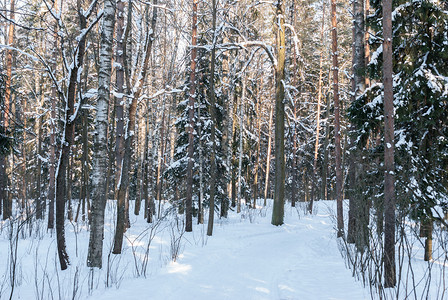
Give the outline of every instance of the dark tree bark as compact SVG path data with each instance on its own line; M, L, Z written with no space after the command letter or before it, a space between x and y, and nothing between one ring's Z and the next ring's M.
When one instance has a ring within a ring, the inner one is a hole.
M236 154L237 136L236 128L238 116L237 117L238 107L238 92L236 85L233 94L233 102L232 121L233 119L232 126L232 133L231 151L232 155L231 162L231 207L233 208L237 206L237 175L236 171L238 162Z
M330 118L330 100L329 93L326 98L326 113L325 117L326 121L325 130L325 136L323 146L323 151L322 174L321 198L322 199L328 200L328 182L327 177L328 171L329 165L328 167L329 153L328 148L330 136L330 126L329 122Z
M364 239L361 235L362 231L360 226L364 227L365 222L361 222L361 208L368 203L364 203L362 195L358 191L358 177L361 172L357 172L361 163L358 159L359 155L354 144L355 137L352 132L355 130L354 125L351 125L351 130L349 141L349 157L348 184L347 192L349 200L349 210L347 236L347 242L352 243L360 239ZM365 91L365 49L364 45L365 39L364 12L364 0L354 0L353 3L353 51L352 70L353 74L352 89L352 102Z
M210 86L210 112L212 124L211 129L212 150L210 160L211 167L210 176L210 196L209 215L207 233L208 236L212 236L213 231L215 202L216 178L218 176L217 172L216 159L216 142L215 135L217 119L216 116L216 102L214 78L215 69L216 51L216 21L217 9L216 0L212 0L212 21L213 41L213 45L211 53L211 63L210 80L209 78Z
M155 29L157 18L157 0L153 0L153 13L151 21L151 27L148 31L146 39L146 45L142 67L136 91L133 93L131 103L129 107L128 122L126 129L126 139L124 139L124 153L119 181L117 195L118 204L117 215L117 224L115 234L113 254L120 254L121 252L125 227L129 226L127 217L128 211L127 202L128 204L128 199L126 199L128 193L131 161L133 151L132 148L134 137L134 132L136 121L136 115L138 99L139 99L145 85L148 69L150 56L152 49L153 42L155 38ZM118 17L117 28L119 26L120 21ZM119 7L117 4L117 9L119 12ZM127 88L130 89L129 85Z
M190 80L189 111L189 122L188 135L189 139L188 148L187 179L187 185L185 205L186 211L186 222L185 229L188 233L192 231L192 206L193 184L193 169L194 161L193 157L194 151L194 105L196 94L196 70L197 48L195 47L197 44L197 20L198 0L193 0L193 6L192 10L193 14L192 19L192 39Z
M320 127L321 102L322 100L322 89L323 67L323 61L324 51L323 47L324 43L325 14L325 3L323 3L322 10L321 38L322 46L321 53L320 51L319 68L318 95L317 111L316 120L316 138L314 150L313 171L313 183L311 197L308 210L311 215L312 212L314 199L318 189L317 184L317 166L319 149Z
M48 202L49 200L48 219L48 229L53 229L54 227L55 196L56 179L55 181L56 151L57 148L56 143L56 132L57 128L56 117L56 102L58 99L58 93L56 83L52 82L51 95L50 126L50 146L49 169ZM53 37L53 42L52 61L51 65L54 76L56 75L57 62L58 50L58 35L59 25L58 20L55 20L53 27L54 32ZM59 11L59 4L58 0L55 0L53 4L53 9L57 15Z
M285 90L285 59L286 49L285 36L284 1L278 1L276 4L276 18L275 22L277 29L277 64L275 72L275 86L276 90L275 95L275 160L275 182L274 203L271 223L274 225L282 225L284 216L284 204L285 182L285 157L284 153L285 149L284 139L285 123L285 110L284 106Z
M383 75L384 97L384 116L385 120L384 135L384 164L385 168L384 197L384 273L385 278L384 286L387 288L396 286L395 242L395 197L394 174L395 170L394 165L394 125L393 82L393 74L392 23L392 0L383 0L383 33L384 37L383 46Z
M8 160L6 155L2 154L0 156L0 200L3 204L3 220L9 219L12 215L12 201L9 196L7 191L8 183L7 166ZM13 56L12 49L8 49L6 52L6 70L5 91L3 109L4 107L3 118L3 126L6 131L9 129L9 121L11 113L10 109L12 96L11 90L12 76L12 70ZM15 18L15 0L11 0L10 7L10 18L12 22L9 23L8 30L8 45L12 46L14 39L14 32L15 26L14 22Z
M271 157L271 153L272 133L271 135L272 127L273 113L274 107L271 107L270 112L268 130L268 137L267 154L266 163L265 176L264 197L264 201L263 206L265 207L267 204L267 200L269 188L269 179L270 171Z
M113 254L119 254L121 251L125 223L124 219L125 211L124 195L120 199L119 191L121 188L123 161L125 148L124 143L124 107L123 103L124 99L124 59L123 55L125 46L124 41L124 1L118 0L116 8L117 12L116 37L117 35L116 56L116 61L117 65L116 70L116 87L118 96L115 99L116 135L116 150L115 155L116 173L116 183L117 191L114 196L117 200L117 223L115 231L114 246Z
M71 145L73 144L75 128L75 123L78 115L75 111L75 102L78 84L78 70L82 68L86 44L86 38L88 33L87 26L87 20L81 8L81 1L77 0L77 7L79 21L80 32L83 32L77 44L77 47L73 57L73 63L69 71L69 75L66 100L66 107L64 119L64 131L63 136L64 138L61 142L61 150L56 177L56 228L58 255L62 271L68 268L69 258L66 249L64 220L65 222L65 209L67 185L66 178L66 174L69 162ZM82 105L82 98L80 98L78 105Z
M338 69L339 71L338 54L338 44L337 27L336 4L336 0L332 0L331 3L332 35L333 80L333 91L335 127L334 126L335 136L335 157L336 179L336 189L337 211L337 236L342 237L344 232L343 211L343 202L342 187L343 179L341 157L340 124L340 111L339 90Z
M365 24L365 28L364 37L365 41L364 42L365 52L364 50L365 57L365 61L364 63L366 67L370 62L370 49L369 40L370 36L369 31L367 24ZM364 0L365 2L365 13L364 18L366 21L367 16L370 14L370 0ZM365 84L366 88L370 88L370 80L369 76L365 76Z
M45 199L42 194L42 161L41 157L42 153L42 133L43 115L40 115L37 120L36 124L37 134L37 146L35 160L37 161L36 182L36 219L44 219ZM39 90L40 97L39 104L41 108L43 104L44 96L42 86L42 76L39 81L36 81L36 84L39 84ZM37 91L37 85L36 88Z

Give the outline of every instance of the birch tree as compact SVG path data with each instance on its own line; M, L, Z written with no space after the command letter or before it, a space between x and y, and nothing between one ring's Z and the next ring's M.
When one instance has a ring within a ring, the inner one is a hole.
M112 58L113 35L114 31L116 2L115 0L106 0L104 3L104 13L101 30L100 61L98 79L98 98L96 107L97 113L95 122L96 132L94 139L94 155L92 179L92 183L93 189L92 194L91 219L89 249L87 261L87 266L102 268L102 253L104 233L104 216L107 197L106 177L103 175L107 173L108 153L107 149L108 127L108 115L110 96L110 82L112 70L111 62Z

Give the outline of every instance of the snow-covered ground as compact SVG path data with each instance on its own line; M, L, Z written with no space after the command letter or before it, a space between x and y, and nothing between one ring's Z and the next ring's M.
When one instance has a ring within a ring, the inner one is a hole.
M334 227L335 201L317 201L313 215L307 215L299 202L298 208L285 207L285 225L276 227L271 225L271 201L266 208L260 206L257 210L243 209L241 215L231 211L228 219L216 219L212 238L206 236L206 225L194 225L192 234L183 232L183 216L165 212L168 217L154 224L147 224L142 216L131 216L132 225L125 235L124 249L121 255L110 254L113 243L114 214L115 210L113 202L108 203L106 224L103 266L101 270L92 271L86 267L87 250L89 233L85 225L66 223L67 248L71 263L68 270L60 272L57 258L55 234L46 230L45 222L34 224L31 229L26 223L21 226L17 236L17 223L13 227L13 239L9 239L11 227L9 222L0 223L0 254L3 258L0 262L0 299L9 299L11 292L12 261L16 258L15 279L13 299L164 299L324 299L370 299L369 290L353 278L340 253ZM17 256L14 249L17 241Z
M124 280L117 291L115 288L93 292L92 299L141 299L141 295L148 295L148 299L364 299L368 299L368 293L351 276L351 272L345 268L344 262L338 250L329 207L333 203L319 202L317 215L304 216L303 211L288 208L285 218L285 225L277 227L270 225L270 209L261 209L256 211L246 210L240 215L232 213L228 220L218 220L212 237L204 237L205 227L199 225L195 227L193 233L185 233L183 252L175 262L170 262L147 278Z

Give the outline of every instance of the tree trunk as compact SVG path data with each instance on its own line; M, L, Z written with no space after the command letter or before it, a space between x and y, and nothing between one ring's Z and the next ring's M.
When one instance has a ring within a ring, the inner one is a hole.
M231 162L231 207L236 207L237 203L237 185L236 187L237 181L236 166L238 162L236 155L236 148L235 146L237 142L237 137L236 126L238 118L237 114L238 110L238 98L237 87L235 84L233 95L232 127L232 141L230 146L232 155Z
M69 72L69 80L67 90L66 107L64 121L64 132L63 136L66 138L61 141L61 151L59 161L58 170L56 176L56 229L58 253L61 269L66 270L69 263L68 255L66 251L65 238L65 229L64 225L65 217L65 208L67 184L66 179L66 174L69 162L70 154L70 149L74 139L75 125L76 118L75 111L75 103L78 80L78 72L80 68L82 68L86 43L86 36L85 33L79 41L73 58L74 62ZM80 32L86 30L86 19L82 12L80 3L78 0L78 14L80 25ZM82 103L78 103L80 106Z
M246 90L245 79L243 75L242 82L242 95L239 104L239 147L238 170L238 179L237 202L237 213L241 213L241 205L242 183L242 168L243 146L243 106L246 96Z
M294 207L296 206L297 196L297 187L298 183L297 178L297 150L298 146L297 139L297 123L296 125L297 117L297 108L296 101L294 101L293 108L294 117L293 128L293 132L292 136L293 140L292 163L292 169L291 167L292 175L291 200L291 206Z
M100 61L98 75L98 98L96 108L97 113L95 121L94 151L93 158L92 187L92 197L91 218L90 235L87 262L87 266L101 268L102 266L102 253L104 234L104 219L107 194L106 177L103 175L107 173L108 157L107 141L108 139L108 116L110 96L110 82L112 70L112 50L115 21L116 0L106 0L104 3L104 13L101 30L100 53Z
M272 128L273 112L274 108L275 107L271 106L269 119L268 134L267 157L266 160L265 183L264 192L264 201L263 206L267 206L267 199L269 187L270 164L271 158L271 151L272 133L271 135Z
M29 209L27 193L27 189L29 182L28 183L27 165L28 163L26 153L26 135L27 131L23 130L22 136L24 142L22 146L22 170L23 178L21 186L21 196L22 200L21 203L22 215L26 216L26 218L30 218L27 220L31 221L30 209ZM22 121L24 128L27 128L27 102L26 98L22 98L23 103L22 108L22 113L23 119Z
M255 209L256 207L259 187L258 186L258 177L260 161L261 143L261 99L258 94L257 96L259 99L257 103L257 134L258 138L256 154L256 159L255 166L253 172L254 181L253 184L253 201L252 208Z
M115 119L116 113L115 104L114 106L115 98L113 97L109 97L109 110L108 115L109 125L110 131L108 135L109 136L108 151L108 162L106 176L106 200L110 199L110 198L114 199L115 186L115 182L112 178L112 174L114 170L115 154L115 149L114 145L116 141L113 137L117 136L115 135L116 126ZM86 184L88 187L88 180L86 180ZM112 189L111 186L111 181L112 183ZM110 194L112 190L112 195Z
M81 170L81 185L80 198L79 200L82 204L83 209L82 212L82 220L85 221L85 205L88 200L89 202L89 179L88 156L88 148L89 150L88 143L89 143L88 138L88 111L82 111L82 122L83 126L82 131L82 144L83 146L81 162L82 163ZM76 221L78 218L79 210L78 208L77 212ZM105 196L107 198L107 192Z
M365 57L364 66L368 66L370 62L370 47L369 40L370 36L369 31L369 27L365 25L364 40L365 38L364 45L364 53ZM362 0L365 1L365 11L364 20L366 20L368 15L370 14L370 0ZM370 80L369 76L365 76L365 84L366 88L370 88Z
M9 219L12 215L12 203L9 196L7 191L8 187L7 162L8 164L7 155L0 154L0 177L3 179L0 179L0 199L3 203L3 220ZM12 49L6 49L6 79L5 86L4 105L3 103L4 109L3 126L6 132L8 131L9 127L9 119L11 115L10 109L12 96L11 93L12 73L12 69L13 57ZM12 22L9 23L8 38L8 44L11 48L14 40L15 18L15 0L11 0L10 7L10 18Z
M323 147L323 152L322 173L322 177L321 198L327 200L328 200L328 184L327 180L328 168L329 168L328 163L328 147L330 136L330 127L329 123L330 115L330 99L329 95L327 95L326 100L326 115L325 120L326 118L325 129L325 135Z
M395 170L394 165L394 127L393 80L392 76L393 74L392 25L392 0L383 0L383 33L384 37L383 46L383 75L384 97L384 118L385 122L384 126L384 161L385 171L384 194L384 219L385 223L384 228L384 271L385 281L384 286L387 288L396 286L395 246L395 198L394 175Z
M165 104L166 100L164 97L162 108L162 115L160 133L160 147L159 154L157 171L156 188L156 198L158 202L158 215L159 217L161 212L162 192L163 170L165 151L165 138L166 140L165 133Z
M194 152L194 105L196 94L196 70L197 48L196 49L197 41L197 20L198 0L193 0L192 14L192 40L191 47L192 45L191 55L190 80L189 103L189 114L188 143L188 153L187 176L187 187L185 204L186 208L186 222L185 229L188 233L192 231L192 207L193 185L193 170L194 160L193 156Z
M433 225L433 221L434 220L430 219L426 221L424 225L425 227L424 231L425 243L424 257L424 261L428 261L432 260L432 245Z
M150 212L149 201L148 197L149 197L149 168L150 163L149 158L149 130L150 122L147 116L145 124L145 137L144 150L142 168L142 176L143 180L142 187L142 198L144 205L144 216L148 223L152 223L152 212ZM150 111L148 104L147 111L148 116Z
M42 195L42 153L42 135L43 115L40 113L36 123L37 135L37 154L35 158L37 163L37 167L36 190L36 219L44 219L45 199ZM36 84L39 84L40 96L39 107L42 107L44 102L44 95L42 87L42 83L40 79Z
M51 99L50 122L50 147L49 170L49 175L48 198L49 202L48 219L48 229L53 229L54 227L55 194L55 177L56 155L56 132L57 128L56 117L56 102L58 97L58 93L56 84L53 81L51 91ZM55 20L54 27L53 41L52 60L51 68L54 75L56 77L58 46L58 36L59 26L58 21ZM53 9L55 11L55 15L59 13L59 4L58 0L54 0Z
M72 200L72 176L73 160L73 156L72 149L70 149L70 154L69 152L70 157L68 162L67 175L67 183L66 194L67 214L67 219L71 221L73 221Z
M204 222L204 217L203 202L204 196L203 175L203 166L204 162L203 155L203 151L202 142L200 138L198 141L199 163L199 189L198 210L198 224L203 224ZM202 136L202 120L199 120L198 125L198 136ZM199 117L201 113L200 105L198 105L197 113Z
M285 146L284 142L285 120L285 111L284 107L285 89L284 83L285 77L285 55L286 51L285 38L284 2L284 1L279 0L276 4L276 18L275 23L277 35L277 64L275 72L275 126L275 182L274 203L271 223L274 225L282 225L284 216L284 204L285 182Z
M213 44L211 52L211 63L210 80L209 78L210 86L210 113L212 125L211 126L211 130L212 150L210 160L211 167L210 174L210 196L209 215L207 233L208 236L212 236L213 230L214 218L215 202L216 180L217 175L216 156L216 139L215 134L217 122L216 113L216 101L214 79L215 74L216 46L216 23L217 7L216 0L212 0L212 22L213 40Z
M120 191L123 193L122 189L123 163L125 148L124 115L124 96L124 56L123 54L125 45L124 36L124 1L118 0L116 8L117 12L116 37L117 35L116 56L116 87L118 96L115 97L116 131L116 150L115 154L116 164L116 190L115 197L117 201L117 223L115 231L114 246L113 253L117 254L121 253L125 221L124 219L125 215L125 194L119 195Z
M153 0L153 13L151 23L151 28L148 32L146 40L146 47L144 55L143 63L136 89L133 95L131 103L129 107L128 122L126 129L126 138L124 141L124 153L119 183L117 187L118 189L117 196L118 200L117 219L117 228L115 234L113 254L120 254L122 248L123 236L125 229L125 225L129 226L129 218L125 218L128 213L128 204L129 172L131 164L133 139L136 120L136 116L137 104L144 87L146 80L150 56L154 39L155 29L157 18L157 0ZM117 26L119 29L120 18L118 18ZM118 4L116 9L120 11ZM131 10L131 6L127 9ZM117 30L117 36L119 36Z
M322 48L320 53L319 68L318 94L317 112L316 119L316 138L314 150L313 171L313 181L311 201L309 203L309 208L308 210L310 214L312 214L314 198L317 193L317 166L319 150L320 126L321 103L322 99L322 85L323 71L324 41L325 16L325 2L322 7L322 17L321 34L321 38Z
M354 133L355 127L351 124L351 130L349 141L349 154L348 187L347 192L349 200L349 208L347 238L347 242L354 243L357 238L362 238L358 235L363 231L359 230L362 225L360 217L362 206L367 204L362 202L363 198L357 188L358 183L357 182L358 173L356 169L360 162L357 158L359 154L354 143L355 137ZM356 100L365 90L365 49L364 44L365 40L364 11L364 0L355 0L353 3L353 41L353 53L352 70L353 74L352 89L352 102Z
M343 211L343 204L342 185L343 179L341 157L340 124L340 111L339 94L338 71L339 67L338 60L338 45L337 28L336 5L336 0L332 0L331 3L332 29L332 46L333 68L333 92L335 121L335 145L336 189L337 211L337 236L342 237L344 232Z

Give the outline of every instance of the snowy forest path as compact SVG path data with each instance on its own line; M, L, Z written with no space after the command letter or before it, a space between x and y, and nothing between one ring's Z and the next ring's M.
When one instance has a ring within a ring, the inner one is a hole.
M271 225L269 216L262 217L263 211L243 213L247 220L242 220L240 215L233 215L227 220L218 220L213 237L203 237L206 232L200 229L202 225L195 226L193 233L184 234L186 241L184 251L175 262L170 262L158 272L145 279L134 280L130 286L124 282L119 289L110 294L111 298L107 298L108 292L94 299L133 299L131 295L135 294L137 299L161 299L275 299L369 299L362 286L351 275L338 251L335 231L333 227L332 216L328 209L312 216L304 215L302 211L291 209L285 214L285 225L276 227Z

